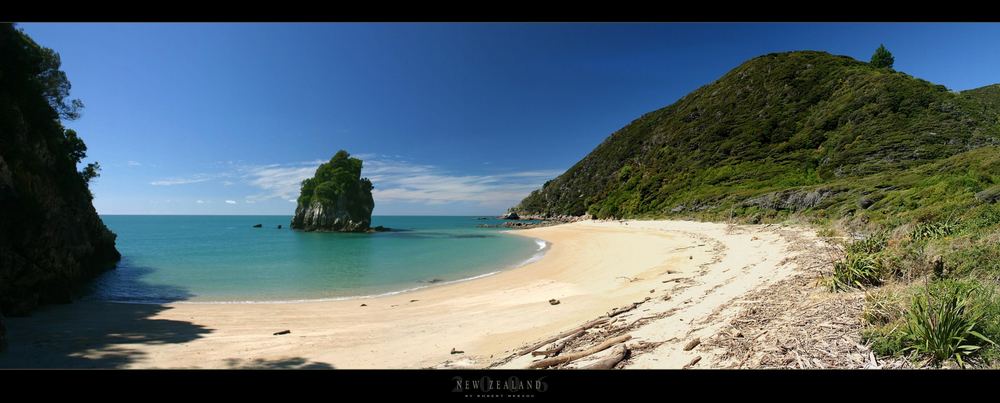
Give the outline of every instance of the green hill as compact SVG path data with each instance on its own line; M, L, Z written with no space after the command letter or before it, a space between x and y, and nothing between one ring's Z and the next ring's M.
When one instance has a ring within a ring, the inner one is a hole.
M770 198L789 199L777 205L796 210L830 206L824 199L847 190L829 185L886 172L901 171L987 145L998 145L998 87L988 87L956 94L941 86L888 69L880 69L847 57L812 51L763 55L744 63L714 82L691 93L670 106L645 114L610 136L591 153L563 174L523 200L515 209L524 213L581 215L588 212L599 218L683 215L728 216L733 210L759 206ZM875 189L853 189L862 194Z
M598 218L686 218L757 223L793 220L813 224L824 234L845 237L843 255L825 271L824 280L834 292L865 292L863 340L879 355L911 358L920 365L950 362L996 368L1000 360L1000 298L1000 84L956 93L910 75L840 56L808 51L765 55L746 62L667 107L646 114L611 135L578 163L512 208L520 214L565 215L591 214Z

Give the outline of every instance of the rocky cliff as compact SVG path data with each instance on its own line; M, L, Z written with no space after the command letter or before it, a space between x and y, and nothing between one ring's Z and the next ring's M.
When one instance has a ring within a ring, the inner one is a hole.
M115 246L115 235L105 227L93 206L88 181L96 175L96 165L92 164L77 172L77 165L85 156L86 147L73 130L64 130L60 119L75 119L82 104L78 101L66 101L70 84L61 70L58 54L37 44L10 24L0 24L0 311L8 316L23 315L40 304L70 302L82 283L105 270L113 267L121 257Z
M371 193L373 186L367 178L361 178L362 160L352 157L342 149L328 162L318 167L315 176L303 181L297 207L291 225L293 229L309 231L365 232L370 230L371 216L374 206L374 201Z

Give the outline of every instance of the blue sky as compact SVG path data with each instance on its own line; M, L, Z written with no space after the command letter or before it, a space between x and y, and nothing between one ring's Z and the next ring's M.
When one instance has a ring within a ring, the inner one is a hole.
M19 25L38 42L59 52L73 86L71 95L87 104L81 119L67 123L89 144L88 161L100 161L103 173L92 185L99 214L292 214L299 182L342 147L365 160L364 174L375 182L376 214L482 215L499 213L582 158L610 134L642 114L668 105L755 55L779 51L820 50L866 60L881 42L895 55L896 69L959 91L1000 82L1000 24L691 24L580 24L576 23L478 24L25 24Z

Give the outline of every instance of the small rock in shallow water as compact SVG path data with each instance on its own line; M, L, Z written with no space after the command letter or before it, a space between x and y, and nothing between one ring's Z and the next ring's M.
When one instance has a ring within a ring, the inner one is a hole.
M252 226L254 227L252 228L262 228L262 224L256 224Z
M556 299L550 299L549 302L552 305L556 305L560 304L560 301Z
M359 306L364 307L368 306L366 305L368 304L362 304Z

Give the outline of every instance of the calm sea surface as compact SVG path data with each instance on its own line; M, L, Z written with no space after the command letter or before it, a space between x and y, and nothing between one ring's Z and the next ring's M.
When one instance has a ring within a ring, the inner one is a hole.
M126 216L106 215L101 218L118 236L117 245L124 258L115 270L109 271L94 282L88 298L126 302L164 302L177 301L210 302L288 301L366 296L395 292L481 276L517 266L541 257L545 250L544 241L504 233L502 229L475 227L480 224L498 224L501 220L451 216L375 216L372 223L404 231L367 234L307 233L287 229L292 216Z

